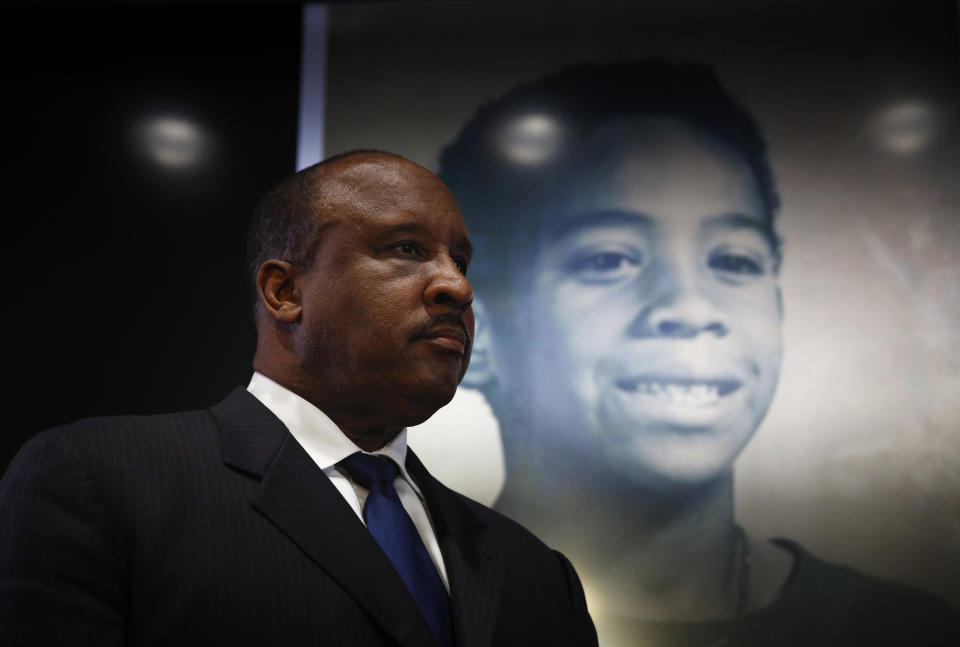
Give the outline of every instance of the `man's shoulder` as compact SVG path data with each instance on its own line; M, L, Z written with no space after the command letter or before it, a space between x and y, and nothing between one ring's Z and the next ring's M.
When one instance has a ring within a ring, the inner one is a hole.
M549 546L531 531L521 524L508 516L449 488L440 484L444 492L464 507L483 529L484 533L506 552L511 557L529 560L525 565L533 568L540 567L553 569L561 565L565 566L569 563L559 552Z
M198 499L196 493L210 487L219 492L228 486L238 487L235 473L226 462L220 422L214 409L201 409L151 415L130 415L90 417L44 431L27 441L10 463L0 481L0 503L27 514L31 505L45 505L52 510L86 510L92 519L108 513L112 520L122 519L132 524L153 523L140 517L148 512L157 518Z
M505 626L537 628L549 636L550 644L597 645L596 632L587 610L583 588L574 567L564 555L548 546L522 525L501 513L458 493L445 488L448 493L464 506L482 528L482 535L487 541L485 547L496 546L504 579L500 603L501 617ZM515 644L524 644L532 635L523 630ZM510 638L505 638L508 644L514 644Z
M457 492L448 489L451 494L459 499L482 524L498 533L515 537L520 540L530 542L544 548L549 548L540 539L520 523L500 512Z
M132 443L154 443L163 442L176 435L195 434L204 430L216 428L216 423L210 409L195 410L146 415L121 415L88 417L46 430L31 438L26 444L76 444L92 450L102 447L115 447Z
M219 447L217 423L211 409L194 410L148 415L124 415L88 417L43 431L30 438L19 451L7 469L7 475L26 469L46 471L62 470L69 465L81 465L95 471L98 467L117 468L127 465L133 470L137 466L162 461L164 456L177 454L187 458L208 452L199 450L201 446Z
M199 434L214 432L218 429L221 419L230 419L250 413L254 408L263 409L243 387L238 387L225 398L207 408L143 415L119 415L87 417L40 432L27 441L24 450L34 446L45 446L62 444L71 445L77 444L89 449L126 447L130 445L155 444L173 449L178 447L172 443L178 436L195 437Z
M443 497L448 505L451 503L480 525L497 535L508 536L525 543L546 547L536 536L514 520L467 496L452 489L432 475L415 452L411 450L407 454L407 467L414 479L421 487L426 486L427 492L435 496ZM440 501L428 501L428 506L435 506Z
M83 418L45 431L41 434L58 435L63 434L77 438L102 434L146 433L153 431L184 430L199 426L205 426L213 421L210 408L192 410L151 414L95 416Z

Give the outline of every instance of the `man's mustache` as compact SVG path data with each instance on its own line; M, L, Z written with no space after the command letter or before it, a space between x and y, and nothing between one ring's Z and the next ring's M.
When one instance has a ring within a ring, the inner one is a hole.
M468 346L473 344L471 334L461 316L450 312L446 312L432 317L416 327L412 333L411 338L418 338L428 336L438 328L454 326L464 331Z

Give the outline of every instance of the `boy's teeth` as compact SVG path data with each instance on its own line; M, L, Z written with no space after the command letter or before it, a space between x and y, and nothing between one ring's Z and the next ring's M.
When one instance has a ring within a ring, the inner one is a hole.
M720 399L719 384L712 382L691 382L687 383L673 382L665 382L650 380L642 380L623 384L625 390L642 393L676 405L687 406L700 406L714 403Z

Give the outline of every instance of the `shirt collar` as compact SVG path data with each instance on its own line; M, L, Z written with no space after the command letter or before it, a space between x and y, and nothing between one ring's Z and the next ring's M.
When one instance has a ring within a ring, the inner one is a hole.
M313 404L261 373L255 371L246 389L280 419L297 441L320 468L326 472L335 468L337 463L354 453L363 450L353 443L327 415ZM422 498L420 491L406 470L405 462L407 450L407 431L404 427L386 446L371 453L385 455L397 464L400 474Z

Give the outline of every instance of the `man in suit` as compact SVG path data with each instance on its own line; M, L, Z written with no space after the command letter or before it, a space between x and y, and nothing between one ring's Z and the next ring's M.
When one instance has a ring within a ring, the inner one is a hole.
M394 155L363 150L331 158L280 183L259 204L251 234L258 336L252 381L209 410L155 416L90 419L40 434L23 448L0 484L0 644L164 644L459 645L596 645L580 582L568 561L513 522L443 487L407 448L405 427L423 421L451 399L468 365L474 330L471 287L465 276L472 248L455 200L439 179L424 168Z

